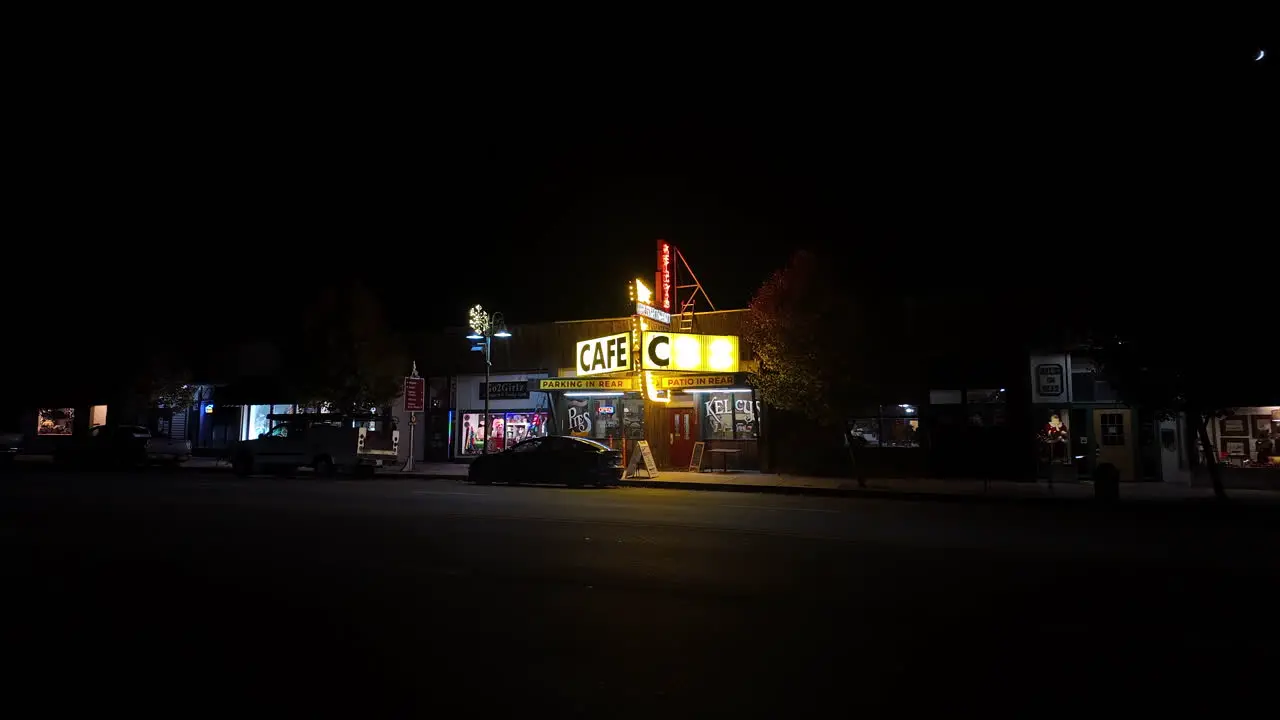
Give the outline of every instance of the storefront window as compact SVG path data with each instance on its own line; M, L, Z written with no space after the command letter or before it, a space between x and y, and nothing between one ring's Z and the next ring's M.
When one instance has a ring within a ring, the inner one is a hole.
M269 433L274 426L280 423L271 421L268 416L273 414L277 415L294 414L298 411L295 405L288 405L279 404L275 405L253 405L247 406L243 431L243 440L255 439L261 434Z
M760 403L753 401L751 393L719 392L711 392L698 395L702 414L703 439L709 440L724 439L756 439L756 418Z
M643 439L643 401L637 397L625 395L604 395L587 397L564 396L564 412L565 430L569 435L593 439L611 447L620 448L622 439Z
M44 408L39 410L37 431L37 435L71 435L73 431L74 417L74 408Z
M906 404L883 406L881 410L881 445L889 447L919 447L917 435L919 428L918 410L914 405Z
M548 414L545 410L530 412L489 412L489 452L499 452L526 439L547 436ZM484 413L473 413L462 413L462 421L459 454L463 456L473 456L483 454L485 439L483 432Z
M1040 457L1042 462L1054 464L1072 465L1072 453L1071 435L1067 422L1069 415L1065 409L1056 409L1049 411L1047 420L1039 431Z
M702 405L704 430L703 438L707 440L726 439L734 439L734 395L729 393L707 393L698 396Z
M570 435L576 437L591 437L596 425L596 398L568 398L566 418L567 422L566 427Z
M248 407L246 430L243 439L255 439L260 435L268 433L271 429L268 416L271 412L271 405L252 405Z
M752 400L753 394L736 394L734 401L734 410L735 436L739 439L754 439L758 437L757 419L759 414L760 402Z
M644 439L644 413L643 400L639 397L628 396L621 399L617 406L621 414L619 418L622 436L629 440L639 440Z
M968 414L968 424L979 427L994 427L1006 425L1006 412L1005 391L1001 389L978 389L966 391L966 410Z
M1227 416L1219 418L1210 425L1210 436L1216 446L1220 462L1239 467L1280 469L1280 406L1234 408Z
M871 412L863 411L862 416L850 421L850 430L854 441L867 447L919 447L919 420L916 406L908 404L873 407Z
M514 445L527 439L546 436L547 421L548 415L544 412L531 412L527 413L506 413L506 438L508 445Z

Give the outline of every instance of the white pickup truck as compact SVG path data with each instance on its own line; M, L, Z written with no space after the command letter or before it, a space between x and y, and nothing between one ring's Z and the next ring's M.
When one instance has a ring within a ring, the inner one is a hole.
M338 472L371 475L380 467L395 462L398 454L399 433L391 418L378 416L351 416L318 413L311 414L269 415L269 419L279 423L270 432L261 434L257 439L239 442L232 451L232 465L238 475L247 476L258 472L288 474L302 467L311 467L319 476L330 476Z

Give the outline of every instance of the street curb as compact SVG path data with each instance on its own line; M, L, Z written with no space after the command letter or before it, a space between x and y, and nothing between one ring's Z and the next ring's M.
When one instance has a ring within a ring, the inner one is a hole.
M652 480L622 480L619 485L627 487L715 492L752 493L834 498L853 498L924 502L941 502L983 504L1068 505L1099 507L1150 505L1206 504L1202 498L1122 498L1117 502L1100 502L1091 497L1037 496L1019 496L995 494L955 493L938 493L864 488L821 488L797 486L780 486L708 483ZM1249 501L1237 504L1263 504Z
M153 467L140 470L140 474L157 478L175 475L233 475L232 467L228 465L199 466ZM407 473L396 471L384 471L367 478L358 478L348 475L340 475L335 479L354 480L466 480L466 475L419 472ZM31 463L27 462L10 468L10 471L23 472L34 475L70 471L70 469L50 463ZM299 478L316 479L314 473L306 471L297 473L292 477ZM268 475L253 475L252 478L272 477ZM95 470L87 470L86 472L98 472Z
M328 480L354 480L358 481L401 480L464 480L465 476L434 473L407 473L391 471L378 473L369 477L358 477L340 474L334 477L324 478L317 477L311 472L301 472L294 474L293 478L315 479L319 481ZM198 474L221 475L231 474L230 468L185 468L177 471ZM255 474L250 478L263 478L272 476L261 474Z
M982 494L941 493L847 488L826 488L795 486L783 486L707 483L652 480L624 480L620 484L625 487L632 487L713 492L752 493L833 498L860 498L910 501L988 503L1032 503L1093 502L1092 498L1035 497L1024 497Z

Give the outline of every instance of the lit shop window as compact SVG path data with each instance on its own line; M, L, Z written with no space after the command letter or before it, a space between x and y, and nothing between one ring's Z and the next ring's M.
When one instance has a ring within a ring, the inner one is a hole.
M72 434L74 421L74 408L43 408L39 410L37 431L37 435L61 435L68 436Z
M466 457L483 454L485 442L489 443L489 452L499 452L526 439L547 436L548 413L544 411L538 412L489 412L489 430L487 435L483 432L484 420L484 413L463 413L459 441L459 454Z

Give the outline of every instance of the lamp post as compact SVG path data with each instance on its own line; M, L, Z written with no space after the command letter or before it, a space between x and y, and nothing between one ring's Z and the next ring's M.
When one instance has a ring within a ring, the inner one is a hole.
M490 422L489 417L490 401L491 347L493 338L510 338L511 334L506 327L502 313L486 313L481 305L477 304L469 312L469 325L471 332L466 338L474 342L470 350L483 353L485 364L485 379L484 408L482 432L482 454L488 454L489 445L488 440Z

